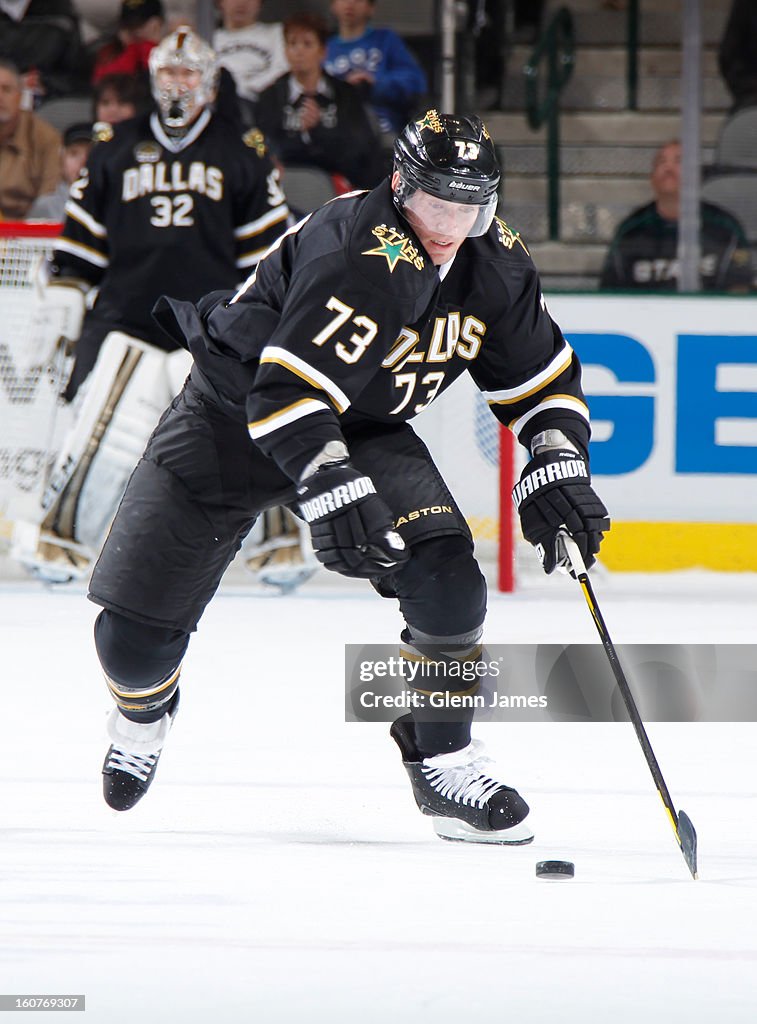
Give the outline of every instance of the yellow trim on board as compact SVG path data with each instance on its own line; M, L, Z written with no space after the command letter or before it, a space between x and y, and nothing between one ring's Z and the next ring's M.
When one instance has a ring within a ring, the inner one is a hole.
M610 571L651 572L671 571L693 568L701 568L719 571L744 571L757 572L757 523L702 523L613 521L611 529L604 539L601 547L600 560Z

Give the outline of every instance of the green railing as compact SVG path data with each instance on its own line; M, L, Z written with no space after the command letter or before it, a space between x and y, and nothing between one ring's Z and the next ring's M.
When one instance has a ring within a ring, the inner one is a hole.
M557 11L536 45L530 58L523 68L526 87L526 111L529 125L537 131L544 123L547 127L548 220L550 240L559 240L559 189L560 185L559 136L559 103L560 95L575 69L573 19L570 11L564 7ZM546 82L542 76L543 66L546 72Z

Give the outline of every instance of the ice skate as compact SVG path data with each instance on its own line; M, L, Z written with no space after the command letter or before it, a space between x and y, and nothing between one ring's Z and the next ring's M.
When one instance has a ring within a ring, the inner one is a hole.
M473 741L461 750L422 759L416 747L412 715L406 715L394 722L390 733L400 749L417 804L422 813L431 816L436 834L445 840L507 845L525 845L535 838L525 821L530 809L518 792L490 776L491 760L483 755L483 745L478 741Z
M147 791L154 777L161 751L178 709L179 701L179 690L177 690L166 713L157 721L149 723L139 723L126 719L116 707L108 719L108 732L112 742L103 764L103 793L106 803L116 811L125 811L133 807Z

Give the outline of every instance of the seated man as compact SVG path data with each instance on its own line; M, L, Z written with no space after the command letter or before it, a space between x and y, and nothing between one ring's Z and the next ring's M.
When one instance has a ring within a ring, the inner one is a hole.
M49 99L72 94L86 89L87 58L81 43L77 14L70 0L7 0L0 5L0 58L12 60L23 76L24 87L40 99Z
M54 191L60 180L60 157L61 137L56 129L29 111L21 110L22 84L18 69L12 62L0 58L0 217L10 220L19 220L25 217L37 196Z
M600 288L610 290L638 289L648 291L676 291L680 270L677 251L681 180L680 176L681 144L677 141L672 141L660 147L655 156L650 179L655 201L633 211L619 226L611 243L600 278ZM748 292L752 287L752 267L748 245L742 226L729 212L713 204L701 202L701 253L700 264L701 286L704 291Z
M380 176L376 158L378 139L358 92L354 87L327 74L322 69L328 35L326 24L317 14L302 13L291 16L284 22L285 50L291 69L260 95L257 108L257 125L263 132L276 155L284 165L314 166L344 175L353 186L361 188L375 186Z

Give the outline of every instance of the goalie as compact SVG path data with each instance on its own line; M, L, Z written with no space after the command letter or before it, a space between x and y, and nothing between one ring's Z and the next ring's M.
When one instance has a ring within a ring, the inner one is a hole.
M75 421L61 448L44 493L37 523L16 523L14 555L38 575L55 582L87 575L131 473L158 418L182 385L192 360L151 318L151 307L163 292L195 301L210 288L231 288L254 269L261 255L286 229L290 214L262 137L255 129L242 133L213 109L219 77L214 53L201 37L182 27L162 41L150 54L150 76L156 111L113 126L102 124L86 168L70 190L63 230L54 250L48 301L59 305L63 291L84 317L64 398L74 403ZM273 583L276 542L269 523L259 558ZM294 536L289 526L278 545L291 557ZM283 575L283 587L300 578L288 565Z

